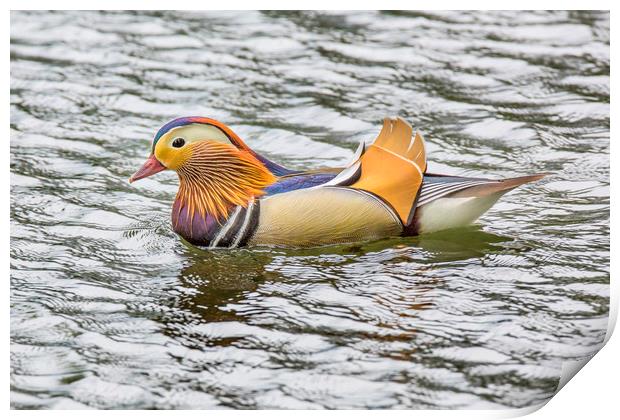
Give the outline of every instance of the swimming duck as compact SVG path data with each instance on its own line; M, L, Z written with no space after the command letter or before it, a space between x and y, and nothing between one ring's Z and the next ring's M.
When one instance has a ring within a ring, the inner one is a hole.
M361 143L349 164L342 168L291 170L267 159L250 148L227 126L219 121L202 117L187 117L176 119L164 125L157 133L152 144L150 156L141 168L129 178L130 183L168 169L176 171L179 178L179 188L172 209L172 227L177 234L193 245L209 247L237 247L261 245L303 247L371 240L397 236L411 236L472 224L505 193L525 183L541 179L545 174L540 174L500 180L454 176L427 173L426 155L423 137L401 118L386 118L378 136L372 144Z

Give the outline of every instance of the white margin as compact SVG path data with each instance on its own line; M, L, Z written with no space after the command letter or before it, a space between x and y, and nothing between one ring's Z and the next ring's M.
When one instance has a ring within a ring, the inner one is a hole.
M329 418L354 417L358 420L366 418L375 420L388 415L392 418L477 419L512 418L532 413L527 419L559 419L565 420L589 418L608 419L618 417L618 383L620 343L612 334L617 319L618 305L618 282L614 282L613 233L619 211L611 205L611 268L612 278L611 287L610 318L604 347L578 376L577 380L572 380L540 411L541 406L515 410L409 411L405 410L345 411L297 411L293 413L287 410L237 411L115 411L111 413L104 411L92 411L87 414L96 418L112 415L119 419L133 419L144 416L164 418L181 416L201 420L212 415L220 419L256 418L287 419L292 415L301 420L318 416ZM8 9L3 10L4 32L10 34L10 10L47 9L52 7L56 9L90 10L97 9L130 9L141 10L160 9L199 10L212 5L214 9L278 9L282 8L354 10L369 9L495 9L512 10L539 9L588 9L611 10L611 49L612 73L618 74L618 38L614 36L618 29L614 26L616 13L610 1L591 0L586 2L568 0L560 1L523 0L518 2L503 2L471 0L465 3L456 1L420 1L412 2L385 0L379 3L364 1L326 1L322 0L306 1L269 1L255 2L236 0L229 0L224 3L178 0L173 3L160 0L142 1L120 0L109 0L105 2L61 1L8 1ZM5 387L5 401L7 414L14 418L45 417L63 419L78 419L85 414L81 411L25 411L9 410L9 388L8 383ZM9 216L2 219L2 230L5 234L2 256L5 260L5 267L9 268L10 231L10 173L6 169L3 173L5 193L1 198ZM2 332L8 343L2 350L7 374L10 368L9 338L10 306L9 273L4 290L6 306ZM3 89L5 109L1 119L7 132L10 122L9 89ZM10 86L10 44L5 41L2 56L6 62L6 86ZM613 128L617 119L612 117L611 178L620 164L620 159L613 152ZM5 153L1 155L5 168L9 168L10 160L9 141L5 140ZM577 373L580 362L566 368L566 374ZM611 96L617 98L618 90L611 81ZM611 184L612 198L618 189L615 179ZM612 102L611 115L615 117L619 112Z

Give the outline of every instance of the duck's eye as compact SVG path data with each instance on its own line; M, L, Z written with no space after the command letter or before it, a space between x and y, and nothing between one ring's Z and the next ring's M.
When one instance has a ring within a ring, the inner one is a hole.
M178 148L182 147L185 143L185 139L178 137L180 138L175 138L172 143L172 146L176 148Z

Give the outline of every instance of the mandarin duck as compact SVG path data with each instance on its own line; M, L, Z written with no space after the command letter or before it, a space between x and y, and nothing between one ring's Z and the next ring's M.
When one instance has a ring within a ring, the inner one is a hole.
M373 240L397 236L411 236L472 224L505 193L525 183L541 179L544 174L497 180L428 173L423 136L401 118L386 118L378 136L372 144L367 145L362 141L350 163L346 167L306 170L291 170L267 159L250 148L226 125L216 120L200 117L185 117L168 122L154 136L150 156L141 168L129 178L130 183L168 169L176 171L179 178L179 188L172 209L172 226L175 232L191 244L206 247L238 247L258 245L303 247Z

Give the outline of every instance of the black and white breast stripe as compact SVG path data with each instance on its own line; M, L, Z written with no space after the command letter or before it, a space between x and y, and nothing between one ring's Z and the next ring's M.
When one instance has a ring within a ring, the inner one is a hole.
M222 225L208 245L209 248L224 247L232 248L244 246L257 228L260 209L260 200L253 200L248 204L247 208L238 205L231 214L225 224Z
M473 180L471 181L448 182L434 183L423 183L417 205L418 208L433 201L464 189L480 185L490 184L497 181L481 180Z

